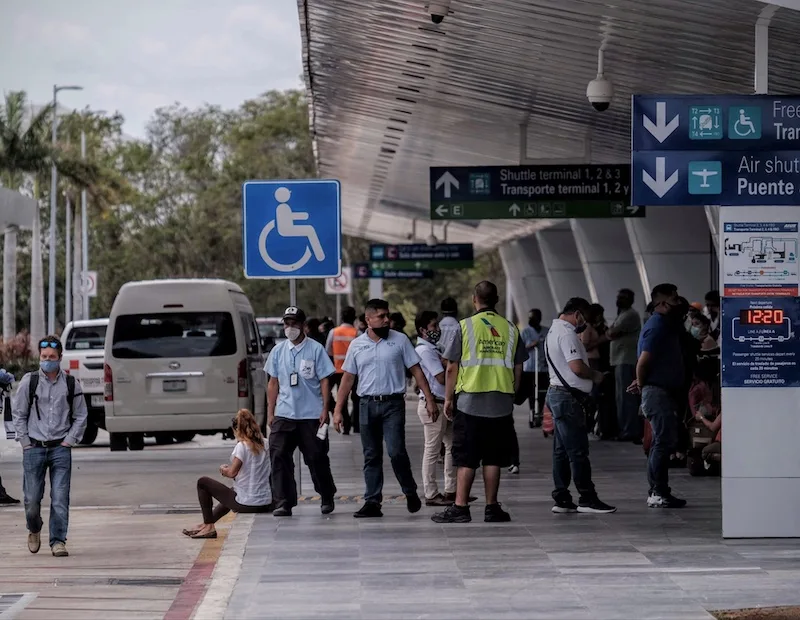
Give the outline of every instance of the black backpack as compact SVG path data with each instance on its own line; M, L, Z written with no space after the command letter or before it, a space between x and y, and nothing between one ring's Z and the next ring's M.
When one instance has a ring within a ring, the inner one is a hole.
M28 417L36 400L36 407L37 419L41 418L38 405L38 398L36 394L40 378L38 372L30 373L30 379L28 389L29 406L28 407ZM67 400L69 408L69 422L71 427L74 421L73 410L73 403L75 395L76 385L76 380L73 375L65 374L68 390Z

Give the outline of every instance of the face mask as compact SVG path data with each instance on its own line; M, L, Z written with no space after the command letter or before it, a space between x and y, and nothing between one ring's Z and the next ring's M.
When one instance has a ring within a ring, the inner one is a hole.
M385 327L371 328L375 335L382 339L386 339L388 336L390 331L390 327L386 326Z
M429 330L427 333L427 339L430 343L435 345L439 342L441 335L441 330Z
M288 340L294 342L299 338L301 334L301 330L296 327L287 327L284 329L284 333Z
M58 371L60 367L60 361L53 361L49 360L47 361L41 361L40 366L41 370L46 373L54 373Z
M700 328L697 326L692 325L690 329L690 333L694 338L699 339L700 333Z

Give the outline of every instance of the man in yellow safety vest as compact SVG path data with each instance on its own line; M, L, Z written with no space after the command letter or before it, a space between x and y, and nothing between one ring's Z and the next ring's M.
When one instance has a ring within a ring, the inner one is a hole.
M432 516L433 521L439 523L470 523L469 495L477 468L482 466L486 497L485 522L508 522L511 516L502 509L497 500L501 468L511 466L513 447L517 440L513 422L514 395L522 375L522 366L528 355L517 328L509 321L496 313L495 307L499 300L498 290L495 284L484 280L475 287L473 302L476 313L460 322L460 327L446 346L443 356L447 361L444 413L453 421L453 460L457 468L457 487L455 504Z

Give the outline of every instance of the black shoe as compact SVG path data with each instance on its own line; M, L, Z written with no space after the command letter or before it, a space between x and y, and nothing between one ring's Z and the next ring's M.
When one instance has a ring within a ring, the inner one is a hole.
M595 499L588 501L581 500L577 509L579 513L600 514L608 514L616 512L616 507L610 506L595 498Z
M410 513L415 513L419 511L422 507L422 503L418 495L416 493L406 496L407 508Z
M512 521L510 514L504 511L499 503L494 504L489 504L485 506L485 514L484 521L490 523L499 523Z
M7 494L2 494L4 495L0 495L0 505L13 505L20 504L20 500L15 499Z
M578 513L578 506L570 499L566 500L555 501L554 505L551 510L554 514L561 514Z
M350 435L350 431L349 430L345 430L344 432L343 430L343 435L347 436Z
M472 521L469 506L458 506L454 504L454 505L447 507L443 512L432 515L430 519L436 523L444 524L447 523L468 523Z
M661 495L656 493L651 493L648 498L647 503L649 507L662 508L684 508L688 504L686 500L674 497L671 493Z
M379 518L383 516L381 505L373 502L366 502L360 509L353 514L354 518Z
M324 516L333 512L335 508L335 503L333 497L322 500L321 508L321 512Z
M292 509L289 507L281 506L273 510L273 516L278 517L292 517Z

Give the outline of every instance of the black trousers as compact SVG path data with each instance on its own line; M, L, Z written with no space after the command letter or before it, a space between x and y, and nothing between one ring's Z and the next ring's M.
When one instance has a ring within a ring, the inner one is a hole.
M238 513L256 513L271 512L273 508L273 503L261 506L248 506L240 504L236 501L236 494L233 489L218 481L208 477L201 477L197 483L198 498L203 516L203 523L208 524L213 524L231 511ZM212 507L214 498L219 502L216 507Z
M353 384L350 395L350 399L352 403L352 415L349 409L347 401L344 403L343 412L343 419L344 433L349 434L351 429L356 433L360 432L359 415L359 398L357 394L357 388L358 382L356 377ZM330 377L332 392L334 387L339 388L343 377L343 373L336 373ZM336 404L332 397L331 401L334 406Z
M324 499L334 498L337 490L332 476L329 457L329 440L322 441L315 436L319 428L319 419L295 420L276 416L273 422L269 438L269 445L272 470L271 477L273 496L275 507L291 508L297 505L297 489L294 474L293 452L299 447L304 460L310 471L315 491Z

